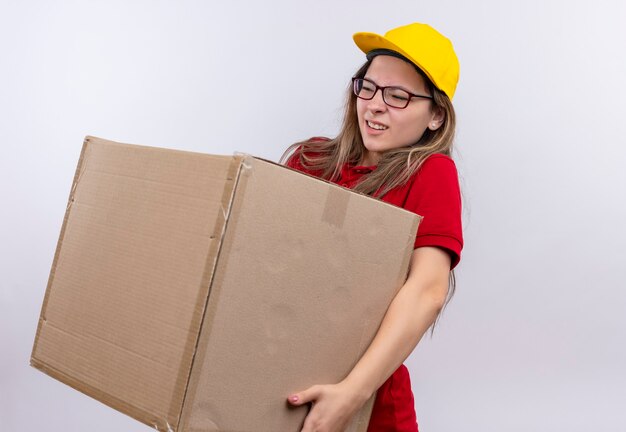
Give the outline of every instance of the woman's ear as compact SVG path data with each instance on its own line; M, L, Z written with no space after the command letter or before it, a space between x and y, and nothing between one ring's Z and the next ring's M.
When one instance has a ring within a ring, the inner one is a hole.
M433 108L431 120L428 125L429 129L434 131L441 127L445 119L445 113L444 109L438 106L437 106Z

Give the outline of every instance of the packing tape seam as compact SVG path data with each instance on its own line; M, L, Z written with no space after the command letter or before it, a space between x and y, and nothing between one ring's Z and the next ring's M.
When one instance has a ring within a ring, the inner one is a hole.
M241 158L241 163L242 167L246 170L248 170L252 169L252 162L253 156L247 153L243 152L234 152L234 156L238 158Z
M179 429L183 420L183 413L188 397L195 398L195 395L190 395L190 382L196 359L198 349L205 320L215 274L219 259L220 253L226 233L230 216L239 182L243 170L244 170L247 157L242 155L236 155L232 160L228 170L227 179L232 181L232 186L230 190L225 188L221 204L223 217L222 221L216 222L222 224L218 241L208 256L215 256L213 263L205 263L205 272L202 278L202 285L207 287L206 295L202 295L203 306L201 316L198 325L198 332L194 342L193 351L187 372L185 374L185 365L180 366L179 376L186 376L186 378L180 408L173 406L177 402L173 399L171 405L170 412L175 408L178 413L177 430ZM248 164L247 169L252 169L252 166Z
M329 184L322 214L322 221L338 228L342 227L345 221L346 216L351 193L338 186Z

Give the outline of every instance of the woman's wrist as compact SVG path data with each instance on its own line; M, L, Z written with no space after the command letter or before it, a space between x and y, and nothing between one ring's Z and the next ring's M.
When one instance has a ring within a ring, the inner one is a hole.
M359 378L353 371L340 383L344 385L353 396L356 402L361 406L368 400L370 399L377 389L370 384L364 380Z

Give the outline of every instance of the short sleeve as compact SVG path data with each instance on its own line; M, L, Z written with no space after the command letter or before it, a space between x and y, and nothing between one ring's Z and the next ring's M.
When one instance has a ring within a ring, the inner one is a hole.
M435 246L445 249L451 256L451 269L459 263L463 243L461 213L462 204L457 170L454 161L447 156L437 154L428 158L414 177L403 208L423 216L416 237L415 248L426 246Z

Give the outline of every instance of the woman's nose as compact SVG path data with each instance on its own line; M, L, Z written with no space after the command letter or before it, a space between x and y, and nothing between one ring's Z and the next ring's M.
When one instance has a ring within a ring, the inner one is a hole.
M386 110L387 106L384 101L383 95L383 91L378 88L372 99L368 101L368 109L372 112L381 112Z

